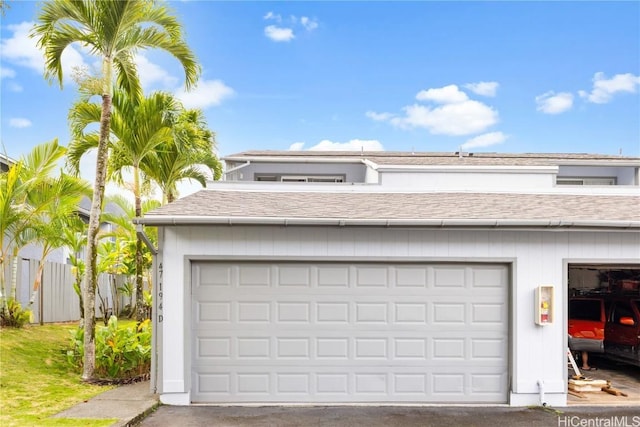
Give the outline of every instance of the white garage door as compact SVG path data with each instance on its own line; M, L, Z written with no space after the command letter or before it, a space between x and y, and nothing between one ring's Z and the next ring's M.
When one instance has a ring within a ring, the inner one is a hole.
M339 263L199 263L193 264L192 310L192 402L506 402L508 378L508 266L502 265Z

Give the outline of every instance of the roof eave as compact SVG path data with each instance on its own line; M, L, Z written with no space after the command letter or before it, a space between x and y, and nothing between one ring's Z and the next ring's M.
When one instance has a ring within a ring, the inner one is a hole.
M320 157L304 157L306 156L291 157L243 156L239 157L230 156L220 159L226 162L238 162L242 163L246 162L265 163L335 163L362 164L366 157L354 157L356 156L349 157L345 156L344 158Z
M562 229L619 230L640 231L640 221L612 220L571 220L483 219L369 219L323 218L269 217L233 217L148 215L134 220L135 224L142 224L150 226L210 225L260 225L291 226L327 226L350 227L388 227L399 228L408 227L445 229L454 228L511 229Z

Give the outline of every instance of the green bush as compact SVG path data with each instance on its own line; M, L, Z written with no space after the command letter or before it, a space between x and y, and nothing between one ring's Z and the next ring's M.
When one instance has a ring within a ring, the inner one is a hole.
M150 373L151 355L151 331L150 320L145 320L136 327L118 328L118 321L115 316L111 316L106 326L96 326L96 361L95 374L97 378L112 380L120 380L136 378ZM82 367L84 352L83 342L84 338L84 329L80 328L71 331L72 336L71 343L71 349L67 351L67 359L71 365L78 368Z
M21 305L17 300L10 298L7 302L5 307L0 310L0 325L3 327L9 327L22 328L27 323L31 322L32 318L32 312L27 309L23 309Z

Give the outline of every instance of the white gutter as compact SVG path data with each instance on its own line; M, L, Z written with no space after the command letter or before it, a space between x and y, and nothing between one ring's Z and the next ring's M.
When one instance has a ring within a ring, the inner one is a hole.
M248 166L251 164L251 161L248 161L242 164L225 171L225 175L229 173L233 172Z
M606 158L597 160L595 159L564 159L556 163L560 166L590 166L613 167L640 167L640 159L633 159L623 158L619 159L615 158Z
M379 165L374 162L370 160L365 158L362 162L363 163L367 166L374 170L378 170L380 167Z
M468 173L482 172L483 173L521 173L544 174L554 174L558 173L559 166L528 166L506 165L493 166L483 165L378 165L378 171L383 172L425 172Z
M357 163L355 164L362 163L365 157L359 158L354 156L350 158L330 158L324 157L320 158L310 157L289 157L285 158L275 157L225 157L221 159L225 161L244 162L252 162L279 163Z
M8 166L11 166L17 163L17 160L16 160L1 153L0 154L0 160Z
M158 249L154 247L152 243L144 231L143 224L138 220L141 218L134 218L133 222L136 224L136 231L137 237L141 239L141 240L147 247L152 254L153 255L157 255Z
M238 217L180 216L147 215L143 218L135 219L134 223L153 226L202 225L268 225L291 226L336 226L405 227L448 228L544 228L548 229L585 228L640 230L640 221L590 220L575 220L571 221L555 220L525 220L503 219L356 219L334 218Z

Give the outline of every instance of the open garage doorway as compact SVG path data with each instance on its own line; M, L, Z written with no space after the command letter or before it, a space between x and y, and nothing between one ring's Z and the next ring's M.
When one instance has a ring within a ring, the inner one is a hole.
M572 381L575 374L573 367L569 363L569 386L568 405L640 405L640 264L607 264L595 263L589 264L577 263L568 265L568 322L569 344L573 356L583 378L578 381ZM589 369L582 369L583 365Z

